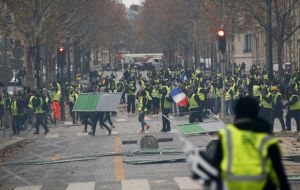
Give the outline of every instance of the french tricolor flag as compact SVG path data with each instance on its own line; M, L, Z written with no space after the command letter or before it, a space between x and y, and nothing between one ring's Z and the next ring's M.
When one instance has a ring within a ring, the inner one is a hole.
M180 88L176 87L177 88L172 89L170 93L169 92L170 97L174 100L174 103L175 101L177 105L182 107L187 106L188 102L188 98L185 94L185 93L182 92Z

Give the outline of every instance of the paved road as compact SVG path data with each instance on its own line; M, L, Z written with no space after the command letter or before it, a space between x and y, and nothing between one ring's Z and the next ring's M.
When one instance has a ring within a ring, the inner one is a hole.
M10 165L0 166L0 178L1 184L0 189L9 190L13 189L18 190L103 190L184 190L201 189L198 185L189 178L189 172L186 163L161 164L151 165L130 165L122 162L125 160L137 160L167 158L174 158L182 156L175 155L169 156L159 155L161 156L139 156L129 157L125 156L103 157L94 160L66 163L46 165ZM36 136L28 135L32 142L20 149L6 162L12 161L33 160L46 160L51 159L58 160L62 157L68 157L76 155L85 155L108 152L129 151L133 151L139 149L139 145L135 144L131 145L122 145L121 140L135 140L143 137L136 132L141 128L137 122L137 116L128 116L120 112L117 118L114 118L116 126L114 130L113 136L107 136L105 129L97 128L96 137L89 136L85 133L81 133L84 127L79 125L70 127L52 127L50 134ZM160 133L161 125L161 118L157 117L147 122L152 125L150 133L154 134L159 137L174 137L174 142L160 143L160 147L181 149L183 145L179 139L179 132L173 127L172 132L168 133ZM205 146L213 137L205 136L194 136L188 138L197 146ZM185 117L181 118L171 118L175 123L184 123L188 119Z

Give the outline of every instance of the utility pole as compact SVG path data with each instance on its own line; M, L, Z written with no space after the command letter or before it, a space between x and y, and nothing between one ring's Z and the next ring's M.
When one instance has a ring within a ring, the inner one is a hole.
M225 83L223 82L225 78L225 60L226 42L225 33L222 25L220 30L218 31L219 43L219 50L221 51L220 58L221 67L222 83L223 83L222 85L221 102L221 118L224 118L225 116ZM222 22L224 22L225 14L225 0L222 0Z

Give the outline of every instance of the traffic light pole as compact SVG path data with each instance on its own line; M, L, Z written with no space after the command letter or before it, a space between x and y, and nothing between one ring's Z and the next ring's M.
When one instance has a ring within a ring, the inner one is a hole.
M65 85L64 78L64 74L63 70L64 64L61 64L61 106L60 104L61 110L61 120L64 121L65 121L65 111L64 107L65 108L64 104L65 100Z
M225 87L225 82L224 84L225 78L225 57L224 53L221 52L220 55L221 70L222 82L222 86L221 101L221 118L224 118L225 116L225 109L226 105L225 104L225 92L226 94Z
M64 73L64 66L66 62L66 60L65 49L62 47L58 47L57 50L57 62L60 67L60 73L61 91L60 108L61 108L60 113L61 111L61 120L64 121L65 121L65 104L64 106L65 98L65 90Z

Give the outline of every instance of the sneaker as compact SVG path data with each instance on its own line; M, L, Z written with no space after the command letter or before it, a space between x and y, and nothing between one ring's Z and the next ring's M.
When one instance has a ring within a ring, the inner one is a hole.
M46 130L44 133L45 136L48 132L49 134L49 130Z
M37 135L39 134L39 132L35 132L32 134Z
M150 129L150 125L147 125L146 127L146 131L148 131Z
M141 131L137 131L137 133L145 133L145 130L139 130Z
M95 134L96 133L92 132L87 133L92 136L95 136Z

